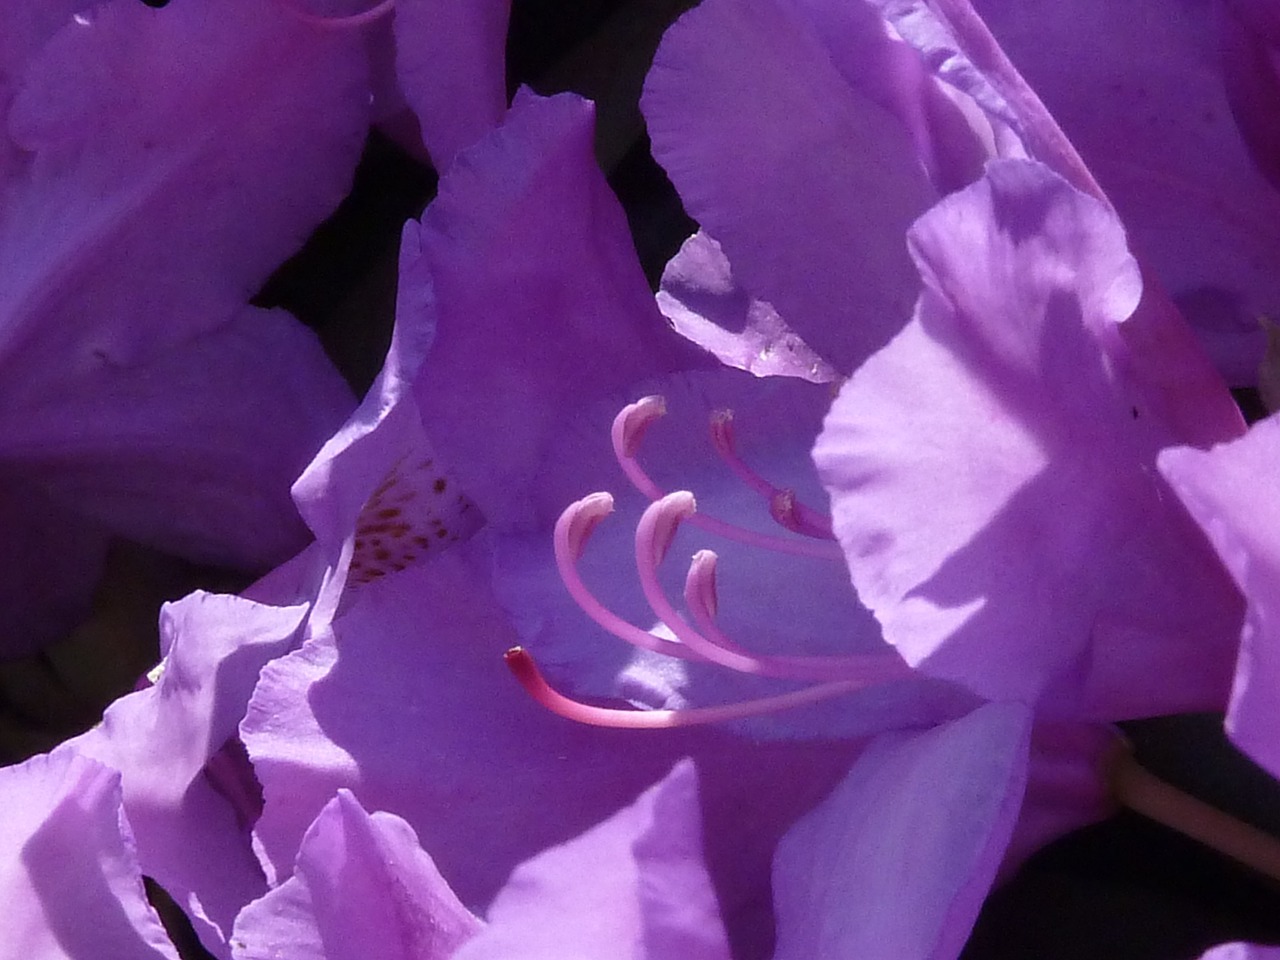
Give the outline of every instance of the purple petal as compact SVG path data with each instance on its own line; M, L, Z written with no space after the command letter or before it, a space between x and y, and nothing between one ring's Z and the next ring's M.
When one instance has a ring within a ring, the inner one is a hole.
M1002 156L1029 156L1043 161L1082 192L1110 203L1091 170L1037 94L1018 71L967 0L878 0L893 24L935 70L989 112ZM1126 375L1147 392L1152 416L1167 424L1184 442L1201 444L1221 441L1242 433L1243 421L1223 387L1222 377L1146 262L1159 256L1149 247L1184 233L1165 229L1164 218L1180 201L1170 194L1151 206L1155 216L1132 221L1137 228L1147 221L1158 240L1140 245L1146 286L1142 303L1109 348ZM1037 29L1042 21L1059 24L1070 33L1049 44L1038 38L1029 48L1032 59L1055 61L1057 50L1079 48L1088 58L1062 73L1069 95L1085 87L1096 68L1091 48L1079 47L1078 38L1094 34L1080 31L1074 6L1070 17L1063 17L1061 8L1032 15L1031 22ZM1118 115L1119 140L1110 131L1098 142L1107 159L1124 153L1113 145L1130 143L1131 114L1148 111L1142 91L1136 101ZM1115 89L1123 91L1128 81L1129 49L1164 49L1151 43L1146 27L1116 47L1121 73ZM1080 113L1088 123L1100 114L1092 106L1116 99L1110 86L1103 90L1091 90ZM1220 321L1223 311L1213 290L1208 290L1208 315L1200 328L1206 331ZM1153 176L1144 168L1139 172L1140 188L1168 192L1158 170ZM1242 362L1246 368L1254 364L1261 339L1248 327L1253 339ZM1005 144L997 134L1006 123L1019 143ZM1116 199L1128 223L1137 214L1123 197ZM1096 34L1110 38L1117 34L1108 22L1099 24ZM1196 233L1200 215L1183 229ZM1153 129L1178 126L1161 120ZM1218 335L1204 332L1212 348ZM1026 11L1026 5L1005 5L1011 10ZM1239 367L1239 360L1230 360L1223 368ZM1165 265L1158 264L1160 277L1166 274ZM1142 23L1137 16L1126 27ZM1239 326L1227 341L1240 334ZM1217 155L1210 149L1202 157Z
M435 458L426 436L410 388L435 337L434 297L430 285L402 280L398 292L394 334L384 365L364 400L343 426L331 436L294 485L293 494L298 507L316 537L330 551L335 553L356 529L373 496L394 475L415 488L413 514L421 522L424 509L432 518L446 510L441 503L426 504L429 498L417 496L416 488L422 486L432 491L437 481L447 480L442 471L423 466ZM409 220L402 233L399 264L404 275L421 259L420 226ZM456 526L457 517L445 514L442 519ZM453 494L447 500L456 504Z
M26 656L67 634L89 614L93 592L102 574L109 537L100 527L68 512L36 487L7 478L0 490L0 527L4 532L6 546L0 561L0 660Z
M1275 186L1280 186L1280 100L1280 16L1269 0L1227 0L1221 6L1225 14L1219 18L1223 34L1221 59L1225 88L1235 121L1257 167Z
M0 115L7 115L12 97L29 62L49 39L77 12L91 5L87 0L15 0L0 9ZM12 146L6 129L0 137L0 183L4 180L10 169L7 164L17 158L8 156Z
M287 499L290 483L352 406L350 393L311 334L286 314L247 308L233 320L211 332L172 346L139 367L104 366L86 373L60 395L31 410L13 411L0 419L0 457L40 485L69 512L83 511L110 529L147 544L203 562L263 568L285 560L306 542L306 531Z
M664 270L656 302L677 333L716 356L723 364L761 376L789 376L817 383L835 383L841 375L794 332L769 304L753 298L735 283L730 264L716 241L701 231L688 239Z
M996 160L983 181L940 204L913 228L910 242L927 284L914 320L893 343L852 375L833 407L813 454L833 502L835 522L858 591L908 661L993 698L1039 699L1048 711L1112 719L1209 707L1222 701L1240 617L1239 597L1188 517L1168 496L1154 468L1154 452L1168 437L1148 416L1146 398L1115 375L1102 350L1138 303L1140 280L1115 217L1035 163Z
M978 6L998 39L1065 131L1115 205L1130 234L1133 250L1153 271L1197 329L1222 373L1235 384L1253 384L1264 343L1255 318L1280 301L1280 280L1271 266L1280 256L1280 196L1253 166L1226 99L1217 44L1219 28L1213 4L1172 6L1159 0L1132 4L1121 18L1105 0L1070 5L979 0Z
M29 62L56 31L76 13L92 5L92 0L15 0L0 7L0 117L7 117L13 97ZM22 164L22 151L11 141L6 125L0 128L0 185L4 184Z
M293 644L306 608L273 608L238 598L198 593L162 609L161 631L167 653L161 674L154 687L122 697L108 709L100 726L58 748L95 758L122 772L125 806L136 832L140 862L190 914L206 946L225 957L224 938L239 908L262 893L263 880L232 806L204 775L206 765L234 735L261 667Z
M235 923L232 956L239 960L286 956L298 960L325 960L337 956L358 956L363 960L449 960L464 943L482 929L483 924L462 906L427 854L420 847L414 830L400 818L384 813L368 814L350 792L343 790L324 807L303 838L293 876L242 911Z
M437 170L446 171L456 154L499 125L506 110L505 46L510 0L487 0L458 4L429 0L399 0L395 13L396 69L403 94L418 117L424 143Z
M1280 241L1270 210L1280 201L1251 166L1225 99L1220 78L1211 5L1175 9L1159 2L1136 6L1118 21L1107 3L1075 4L1067 14L1061 5L987 0L978 4L1000 46L966 0L881 2L898 30L948 79L1021 136L1030 155L1047 163L1081 190L1113 201L1132 232L1136 251L1187 314L1222 373L1233 383L1253 384L1263 343L1253 318L1276 299L1275 281L1264 267ZM1186 363L1199 351L1184 340L1183 323L1161 303L1129 331L1129 340L1153 328L1133 349L1144 356L1137 361L1158 375L1158 357Z
M833 739L747 744L733 735L709 742L696 757L703 811L704 855L719 895L720 910L737 956L760 955L760 944L772 944L775 937L771 865L778 843L799 818L814 808L844 777L866 742L854 739Z
M630 809L639 813L648 805L648 821L633 839L630 853L636 864L636 882L645 955L654 958L728 959L729 953L717 900L702 862L703 848L696 777L693 762L686 760L677 765L664 781L645 793Z
M702 862L696 779L692 762L683 761L657 786L645 792L636 802L581 836L518 866L488 912L489 927L459 950L456 960L558 960L567 956L632 956L655 960L727 960L730 956L714 893Z
M362 58L350 41L322 36L280 10L234 0L218 0L212 7L152 11L129 1L107 4L70 20L31 57L55 23L22 17L19 42L7 55L23 70L6 129L21 154L7 174L5 207L0 220L0 305L6 420L0 445L26 483L36 483L76 512L87 511L114 531L200 560L258 567L282 560L300 546L306 534L283 499L285 487L346 409L345 391L308 334L281 316L249 318L243 303L344 194L363 138L366 110Z
M1035 156L1085 193L1096 193L1096 185L1073 147L1045 111L1034 90L1030 88L993 39L968 0L871 0L905 41L918 50L924 63L989 116L996 155L1007 157Z
M775 860L774 875L779 931L775 960L833 960L850 957L881 957L896 960L949 960L959 954L994 877L1017 818L1025 781L1031 719L1029 711L1018 704L987 704L967 717L922 734L886 734L873 740L832 795L796 825L782 841Z
M0 846L7 854L0 862L0 896L5 906L5 942L21 956L53 960L87 960L104 956L124 960L177 960L178 956L144 893L142 875L122 806L119 773L65 750L52 756L40 755L20 765L0 769L0 792L7 813L0 820Z
M936 79L931 64L921 59L913 48L900 38L871 3L850 4L835 0L785 0L822 43L831 61L850 85L890 111L909 133L919 158L936 190L944 194L961 188L981 175L983 163L996 154L1003 133L994 131L988 118Z
M1203 954L1200 960L1280 960L1280 947L1266 946L1244 943L1230 943L1215 947Z
M890 338L908 314L916 284L901 240L910 222L933 198L908 133L891 113L845 82L804 20L771 0L707 0L668 29L647 79L642 103L656 155L676 186L688 211L723 247L741 287L776 310L790 328L837 369L847 371Z
M434 293L430 284L402 281L398 290L395 328L385 362L367 395L345 424L329 438L293 486L293 500L317 539L317 549L309 560L291 563L292 571L255 588L255 597L276 602L313 601L312 621L325 626L360 585L422 561L473 533L484 520L427 440L411 386L435 337ZM400 261L402 272L421 260L420 226L409 220L402 233Z
M476 909L488 902L516 864L604 819L681 755L694 752L709 769L707 841L726 911L747 931L758 930L767 894L767 863L778 834L844 771L852 745L754 747L713 731L644 735L587 728L553 716L528 700L501 664L501 653L516 640L467 554L480 547L474 543L364 586L329 635L318 633L301 648L266 667L241 730L265 790L265 811L255 827L258 847L272 876L286 877L304 833L337 788L351 788L367 803L407 819L464 902Z
M259 846L273 875L283 877L312 818L341 786L410 820L468 904L483 905L516 863L602 818L676 756L694 750L710 769L708 843L717 867L717 887L739 927L756 936L767 899L767 863L778 834L843 772L851 746L754 747L712 731L643 737L582 727L553 716L530 703L501 665L501 651L515 641L474 566L452 553L363 586L331 635L319 632L300 650L266 667L242 730L265 788L265 811L256 828ZM493 823L520 826L494 831Z
M528 483L538 469L544 446L571 410L623 385L695 360L684 353L684 344L666 329L641 272L621 210L596 166L592 149L592 106L571 94L544 99L527 92L519 95L503 127L460 156L441 182L439 194L422 218L420 261L403 266L400 285L429 285L438 319L436 339L415 389L429 438L490 522L528 515Z
M339 787L353 789L367 806L403 816L412 826L466 904L485 903L515 863L597 821L672 761L675 737L635 738L623 732L588 729L551 715L530 701L507 673L501 654L516 640L484 584L485 578L455 550L366 585L329 633L319 633L298 650L265 666L240 730L264 789L265 810L254 831L267 868L277 878L288 874L304 831Z
M343 197L362 144L368 116L362 52L351 37L309 28L277 6L237 0L153 10L128 0L114 0L64 27L31 62L9 116L9 133L26 155L21 169L12 175L0 228L0 314L3 318L6 405L58 393L60 381L109 365L130 365L228 320Z
M1205 452L1188 447L1162 451L1157 465L1208 536L1247 599L1246 615L1227 721L1232 740L1275 775L1280 776L1280 598L1280 502L1270 483L1280 469L1280 419L1274 416L1254 425L1245 437Z
M1116 805L1108 779L1108 770L1119 736L1113 728L1102 725L1040 721L1033 727L1026 789L1018 819L1000 868L1001 879L1010 876L1038 849L1074 830L1099 821L1116 812Z
M353 599L360 586L427 560L474 534L484 521L451 472L444 469L424 433L413 399L398 399L384 405L372 392L355 416L335 435L295 484L294 495L317 534L325 567L311 582L315 599L312 620L322 626Z

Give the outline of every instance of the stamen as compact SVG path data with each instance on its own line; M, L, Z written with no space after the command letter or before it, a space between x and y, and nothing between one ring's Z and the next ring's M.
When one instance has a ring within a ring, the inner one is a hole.
M665 400L659 396L651 396L624 407L615 418L611 432L615 456L621 468L634 487L654 502L666 494L643 469L636 458L640 442L649 425L666 412ZM829 537L818 541L784 538L756 532L701 514L694 514L688 521L705 531L741 543L790 555L814 557L819 559L843 561L843 551Z
M699 659L680 644L638 628L615 614L598 600L581 579L576 566L596 525L613 511L613 497L605 492L591 494L569 506L558 519L553 535L554 551L558 572L572 598L590 618L613 635L639 648L662 654L689 659Z
M780 489L769 499L769 509L771 517L781 526L795 533L820 540L836 541L830 519L808 507L797 499L794 491L787 489Z
M713 447L728 466L745 484L766 499L771 499L778 490L775 486L767 481L746 465L737 454L733 422L734 415L731 409L720 409L712 413L709 419L709 431Z
M1143 815L1183 834L1275 880L1280 881L1280 840L1184 792L1153 774L1138 763L1126 743L1117 748L1109 769L1111 791L1118 802Z
M396 0L382 0L373 7L360 13L342 16L330 17L314 14L298 6L295 0L277 0L289 13L299 20L310 25L327 29L352 29L374 22L392 11L396 4Z
M901 679L911 675L911 669L898 653L887 646L883 652L843 656L783 656L754 654L732 641L713 621L718 605L715 582L717 555L711 550L700 550L692 557L685 584L684 599L698 629L700 643L688 645L706 659L742 673L798 679L828 680L834 676L842 676L870 685Z
M747 545L791 555L844 562L844 555L839 545L835 542L807 540L795 540L773 536L746 529L702 514L696 514L689 521L707 532Z
M716 575L718 556L714 551L705 549L695 552L691 559L686 578L684 594L685 600L699 628L705 630L707 625L715 626L713 621L719 609Z
M612 425L611 436L616 459L632 485L651 500L659 500L663 495L662 491L640 466L636 458L640 444L648 427L667 412L665 398L654 394L626 406L616 415Z
M720 706L669 710L630 710L593 706L570 698L552 688L542 675L531 655L521 647L514 647L505 652L504 659L514 676L539 705L565 718L590 725L629 729L663 729L723 722L763 715L810 704L856 691L861 685L855 682L842 681L820 684L784 694Z
M653 503L644 511L637 525L635 541L637 565L643 585L648 573L656 584L656 566L663 562L681 522L692 517L696 511L696 502L693 494L687 491L677 491L666 495Z
M765 479L742 460L737 451L731 410L723 409L712 413L709 424L712 444L722 459L739 478L768 501L771 515L776 522L792 532L822 540L835 540L829 518L799 501L792 490L780 488Z
M906 663L892 650L857 656L771 656L754 654L732 642L713 622L717 601L715 586L716 553L705 549L694 555L686 578L685 599L699 629L693 629L673 607L658 581L656 569L665 557L680 522L692 518L697 505L691 493L681 491L663 497L647 509L638 524L635 537L637 565L641 587L656 616L671 629L677 641L643 630L623 619L600 602L582 580L576 566L594 529L613 509L612 496L603 492L592 494L572 504L561 514L554 532L554 550L558 571L570 595L585 613L608 632L638 648L693 661L708 661L745 674L791 679L825 681L837 677L865 686L899 679L911 673Z
M780 658L757 657L731 643L707 615L702 618L703 634L691 627L670 603L658 579L657 568L665 557L681 521L692 518L697 505L691 493L681 491L667 495L647 508L637 526L635 538L635 556L641 588L655 615L670 628L678 640L701 658L745 674L802 679L828 680L833 673L850 672L848 680L864 686L901 677L910 671L904 661L894 655L847 659L822 657ZM686 583L686 597L692 609L715 604L714 572L716 555L707 550L694 557Z
M645 510L637 526L635 536L635 557L641 588L655 615L670 628L680 642L705 659L748 673L757 672L751 663L738 664L737 658L727 657L705 638L689 626L670 603L658 579L657 568L665 557L681 521L693 517L697 503L688 491L680 491L668 495L653 503Z

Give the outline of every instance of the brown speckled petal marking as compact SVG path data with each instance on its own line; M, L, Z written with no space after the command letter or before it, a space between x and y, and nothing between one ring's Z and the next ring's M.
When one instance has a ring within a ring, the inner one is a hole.
M348 584L360 585L398 571L450 545L469 538L484 522L479 510L431 456L405 457L396 464L369 497L357 520Z

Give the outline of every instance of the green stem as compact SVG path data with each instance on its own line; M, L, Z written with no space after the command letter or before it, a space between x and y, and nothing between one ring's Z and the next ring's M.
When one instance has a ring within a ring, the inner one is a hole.
M1115 799L1123 806L1179 832L1275 880L1280 882L1280 839L1244 822L1164 781L1140 765L1127 748L1118 750L1110 769L1110 784Z

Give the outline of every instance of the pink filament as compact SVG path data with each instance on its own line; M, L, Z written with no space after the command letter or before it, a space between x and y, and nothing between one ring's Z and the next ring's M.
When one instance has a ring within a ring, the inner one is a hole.
M689 625L670 602L658 578L657 569L668 549L680 522L692 519L695 503L691 494L683 491L667 495L647 508L638 523L635 536L635 557L641 588L655 615L668 626L679 641L700 658L744 674L801 679L825 680L842 673L863 686L904 676L910 670L900 657L888 652L861 657L817 657L775 658L754 656L731 642L712 622L708 609L715 606L714 571L714 554L706 550L695 556L686 579L686 599L694 616L705 615L697 622L702 632Z
M792 490L780 489L769 498L769 511L772 518L781 526L795 533L821 540L833 541L836 539L829 519L813 510L798 500Z
M736 526L714 518L699 514L691 518L690 522L707 532L747 545L795 556L802 556L843 562L845 556L837 543L825 541L795 540L767 535Z
M612 497L606 493L595 493L572 504L561 515L556 524L553 537L554 553L559 574L569 593L581 609L599 625L615 636L639 648L662 654L688 659L697 659L695 655L677 643L639 628L618 616L602 604L586 586L577 569L577 563L587 539L598 522L613 511Z
M771 498L779 489L764 479L741 460L736 451L735 437L732 426L733 414L731 410L723 409L712 413L709 420L709 429L713 447L728 466L745 484L766 499Z
M868 685L902 679L911 674L911 669L896 651L887 648L882 652L844 656L783 656L754 654L731 640L714 622L716 603L714 580L715 553L704 549L693 556L686 579L684 598L699 632L700 644L688 644L706 659L739 672L766 676L821 680L843 675Z
M506 652L506 663L526 690L541 706L569 719L593 725L637 729L654 729L722 722L767 714L855 692L871 684L897 680L911 671L901 659L890 652L854 657L759 657L733 643L713 622L717 602L714 578L716 556L710 551L701 551L692 558L684 596L699 628L692 627L670 602L656 574L681 524L686 521L745 543L812 556L841 556L835 543L783 540L698 516L693 495L687 491L663 493L634 458L643 434L665 412L665 401L655 395L626 406L614 419L611 434L616 459L632 483L652 501L635 527L635 557L641 588L655 615L677 637L675 641L641 629L618 616L595 597L582 580L577 565L596 526L613 511L613 497L604 491L592 494L566 507L555 524L553 546L558 572L568 592L587 615L608 632L638 648L691 660L712 662L745 674L819 681L803 689L728 705L677 710L627 710L594 706L564 696L546 682L531 656L519 646ZM718 444L747 483L774 501L782 501L777 510L792 518L802 516L792 494L769 485L736 457L729 433Z
M709 425L712 444L721 458L745 484L766 499L769 504L771 517L780 525L794 533L822 540L835 540L829 518L799 501L793 491L778 487L768 481L742 460L736 449L732 410L719 410L712 414Z
M650 505L645 511L637 525L635 537L635 557L641 588L655 615L670 628L680 642L704 659L744 673L759 673L756 665L748 660L726 655L690 626L671 605L657 577L657 566L665 556L679 520L692 518L694 505L691 495L681 492L668 495Z
M615 456L622 470L634 487L651 500L659 500L666 494L641 467L635 455L644 432L652 422L665 413L665 402L661 397L651 396L623 408L615 418L611 432ZM843 553L838 544L825 540L797 540L760 533L700 514L696 514L688 521L709 533L751 546L791 555L843 561Z
M592 706L570 698L552 688L542 675L532 657L523 648L515 647L506 652L504 659L512 673L533 699L541 706L565 718L589 725L629 729L658 729L709 724L754 717L811 704L855 691L861 686L858 682L842 681L819 684L789 693L720 706L671 710L630 710Z
M822 681L836 677L865 686L899 679L910 673L910 668L892 651L852 656L772 656L752 654L729 639L712 620L717 600L714 583L715 553L701 550L692 559L686 580L685 599L697 625L695 630L672 606L657 577L657 566L663 560L680 522L690 518L695 506L692 496L684 491L666 495L647 509L638 524L635 539L635 554L640 584L653 612L675 634L675 641L644 630L624 620L599 601L582 580L576 565L596 525L613 510L612 496L598 492L569 505L555 526L554 549L558 572L570 596L589 617L614 636L638 648L683 659L710 662L744 674L781 678Z
M659 500L664 493L640 466L635 457L644 434L652 423L666 413L665 399L660 396L648 396L624 407L616 416L611 427L611 440L616 459L624 473L635 488L651 500Z

